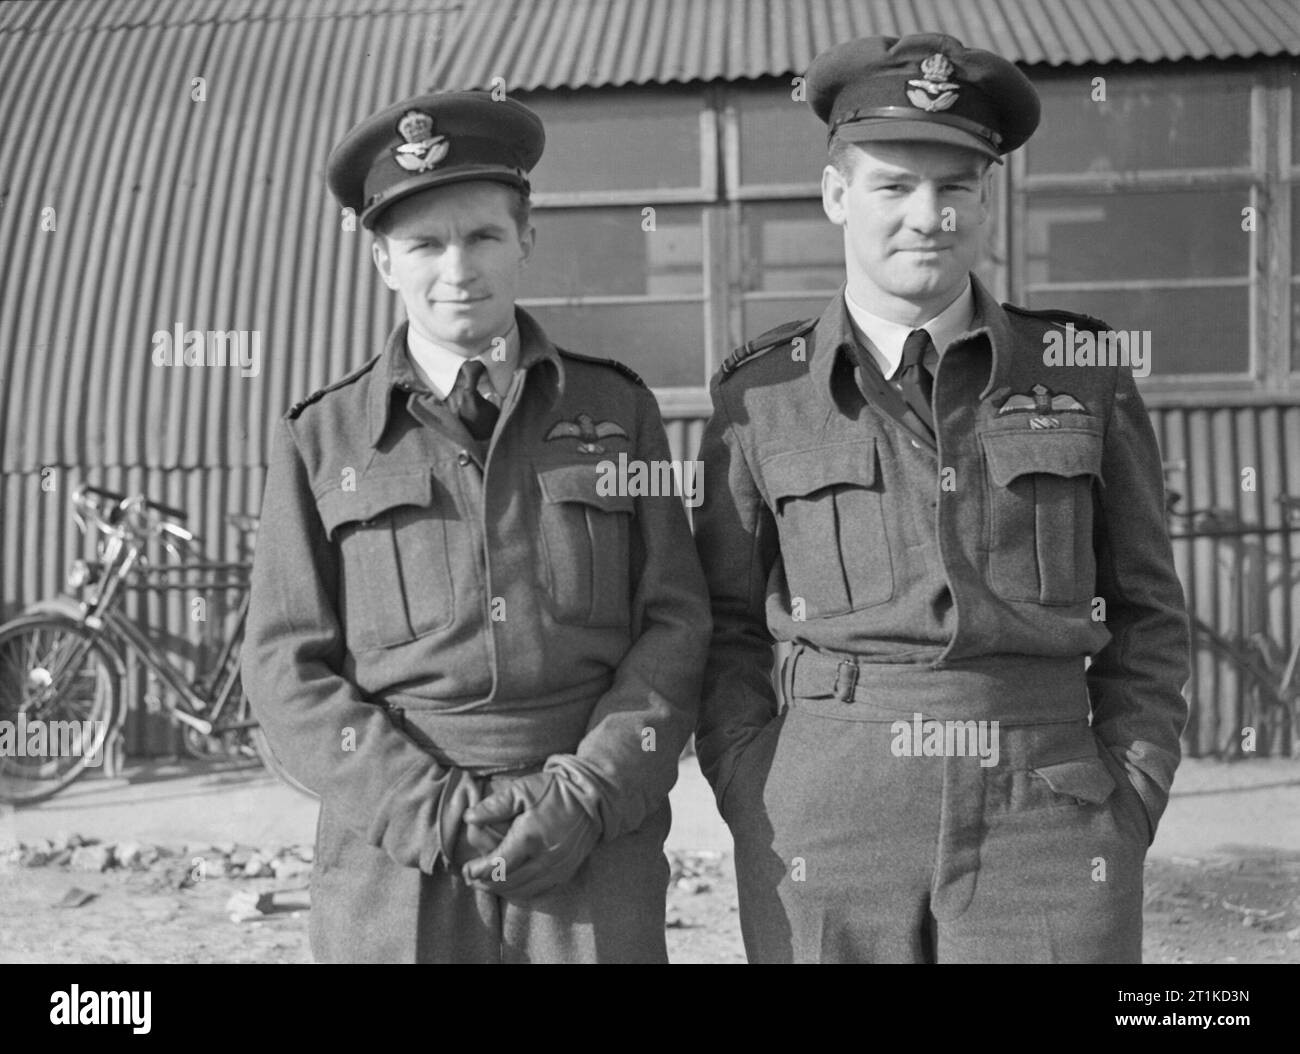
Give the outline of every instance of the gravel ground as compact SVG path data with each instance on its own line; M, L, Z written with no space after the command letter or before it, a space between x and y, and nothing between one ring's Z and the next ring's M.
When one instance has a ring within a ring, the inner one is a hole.
M231 962L310 962L306 933L308 897L301 874L278 879L196 876L194 849L163 857L145 870L77 871L58 863L29 868L7 863L0 873L0 961L16 963ZM1300 963L1300 854L1258 852L1148 861L1144 956L1149 963ZM729 853L710 851L672 851L673 882L669 892L667 940L671 961L678 963L742 963L734 875ZM277 891L273 912L233 921L232 896L249 908L258 894Z

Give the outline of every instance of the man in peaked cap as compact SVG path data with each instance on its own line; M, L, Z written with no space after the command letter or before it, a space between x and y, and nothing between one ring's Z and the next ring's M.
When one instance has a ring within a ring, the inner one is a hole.
M527 107L478 92L420 95L370 117L348 134L329 159L328 185L374 234L373 258L382 280L401 297L407 316L376 358L293 407L280 422L267 479L243 661L244 681L256 713L284 766L322 799L313 874L312 949L325 961L665 961L667 795L694 721L710 623L705 587L679 497L609 492L602 467L619 460L667 465L671 455L655 399L629 368L559 349L513 300L532 243L528 174L543 151L543 126Z
M1095 318L999 305L972 274L989 211L991 166L1033 134L1040 112L1034 88L1010 62L944 35L853 40L818 56L808 73L809 101L830 132L822 186L825 215L843 230L847 283L819 318L782 326L735 351L712 382L713 412L702 441L707 489L694 522L713 602L714 631L697 734L699 759L734 836L742 931L750 961L1030 962L1139 960L1141 948L1142 865L1179 761L1188 647L1184 604L1164 524L1161 462L1149 421L1128 366L1056 366L1044 347L1064 333L1105 328ZM769 675L774 640L785 645L778 693Z

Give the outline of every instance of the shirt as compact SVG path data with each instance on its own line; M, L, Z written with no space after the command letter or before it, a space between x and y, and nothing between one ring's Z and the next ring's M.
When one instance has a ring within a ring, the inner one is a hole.
M973 324L975 304L969 279L956 298L936 316L918 326L903 325L873 314L858 304L846 289L845 303L856 333L865 349L869 352L886 379L896 382L901 363L904 343L911 332L917 329L926 329L936 349L926 354L923 365L934 375L942 351L959 335L968 331Z
M452 390L462 366L467 360L465 356L418 333L408 325L406 343L410 359L421 379L428 383L438 399L445 400ZM479 387L480 392L499 407L508 388L520 357L519 327L514 322L504 336L505 344L504 356L495 356L495 337L486 350L474 357L485 365L487 371Z

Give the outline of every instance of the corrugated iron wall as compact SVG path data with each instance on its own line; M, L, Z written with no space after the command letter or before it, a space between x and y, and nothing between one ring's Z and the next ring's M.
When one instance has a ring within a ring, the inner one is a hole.
M67 496L81 479L190 508L211 557L236 560L238 540L225 513L258 510L270 423L291 402L368 358L397 316L395 298L377 295L361 232L347 229L322 180L327 148L364 113L429 83L427 71L448 67L441 48L462 8L456 4L343 0L198 0L184 5L125 1L0 4L0 111L9 116L0 164L0 564L0 618L59 589L69 560L83 553L67 512ZM1219 409L1165 407L1154 413L1167 458L1188 458L1189 478L1175 480L1194 506L1227 505L1252 522L1277 526L1276 491L1300 492L1300 406L1266 405ZM157 367L153 337L175 328L257 333L258 369ZM1198 615L1228 627L1231 576L1239 573L1219 542L1179 543L1180 569ZM1233 720L1231 695L1215 684L1191 732L1192 753L1215 750ZM1296 594L1274 580L1253 617L1283 640L1300 633ZM155 626L190 626L184 596L137 598L134 612ZM130 726L131 753L166 752L174 747L168 723L148 714ZM1273 536L1252 564L1291 574L1298 547ZM669 420L674 457L693 457L702 425L697 417ZM204 640L197 630L177 653L192 659ZM1242 489L1241 468L1257 468L1255 491Z
M265 472L260 465L161 469L113 466L67 468L47 478L39 471L6 472L0 478L4 538L0 549L5 575L3 596L11 608L57 592L70 559L83 554L77 533L66 514L67 495L80 479L87 478L113 489L144 492L193 511L198 517L190 526L207 541L209 553L238 560L238 537L225 521L226 512L258 511ZM1188 459L1188 472L1173 477L1171 485L1185 495L1184 507L1232 509L1243 520L1269 527L1280 527L1280 509L1273 501L1278 492L1300 494L1300 406L1253 406L1227 409L1156 408L1152 415L1167 459ZM1267 628L1280 643L1300 636L1300 589L1294 588L1300 561L1300 536L1245 540L1241 547L1223 538L1175 542L1178 567L1193 611L1204 621L1229 631L1235 626L1233 582L1238 574L1266 573L1268 585L1247 612L1247 629ZM1208 668L1202 663L1198 672L1198 707L1188 733L1187 750L1191 756L1217 754L1238 727L1236 684L1228 670ZM190 627L189 643L177 642L177 655L192 659L204 640L185 606L189 596L174 595L167 599L144 595L133 599L131 611L150 627ZM162 715L143 710L130 726L132 753L166 752L173 748L169 724ZM691 458L697 451L704 421L691 416L666 421L674 458ZM1256 468L1255 490L1243 490L1242 468ZM53 479L55 490L42 489L46 478Z
M1300 496L1300 405L1254 405L1232 407L1158 408L1152 413L1166 462L1186 461L1187 469L1170 477L1170 488L1183 495L1182 509L1222 509L1229 518L1269 533L1211 536L1174 541L1175 555L1192 615L1226 636L1245 637L1263 631L1285 650L1300 637L1300 533L1283 533L1284 517L1277 495ZM1194 662L1192 689L1195 703L1185 740L1190 755L1218 755L1239 744L1242 725L1253 720L1243 712L1239 681L1230 665L1201 654ZM1285 753L1289 746L1282 736L1257 745L1258 753Z
M365 233L347 228L322 179L329 147L365 113L430 84L427 76L458 4L343 0L200 0L183 4L127 1L0 4L0 112L7 114L0 183L0 600L0 617L58 590L69 560L81 550L66 500L79 480L139 491L195 511L210 557L235 560L238 540L223 518L228 511L257 511L271 422L292 402L369 358L397 317L395 298L375 295ZM154 334L182 329L247 333L247 366L158 367ZM136 598L134 611L155 626L190 626L183 594ZM169 725L157 716L132 723L127 747L132 754L171 750Z

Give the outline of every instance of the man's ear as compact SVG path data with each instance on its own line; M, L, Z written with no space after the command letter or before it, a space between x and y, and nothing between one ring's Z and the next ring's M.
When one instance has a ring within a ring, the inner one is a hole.
M372 243L372 259L376 268L384 282L391 290L397 290L397 284L392 274L391 259L386 240L382 235L376 235Z
M521 266L528 262L535 246L536 238L536 228L530 224L520 233L519 237L522 253L521 262Z
M821 185L823 210L828 219L834 224L844 226L847 221L847 208L844 200L848 189L848 183L843 175L834 164L827 164L823 169Z

